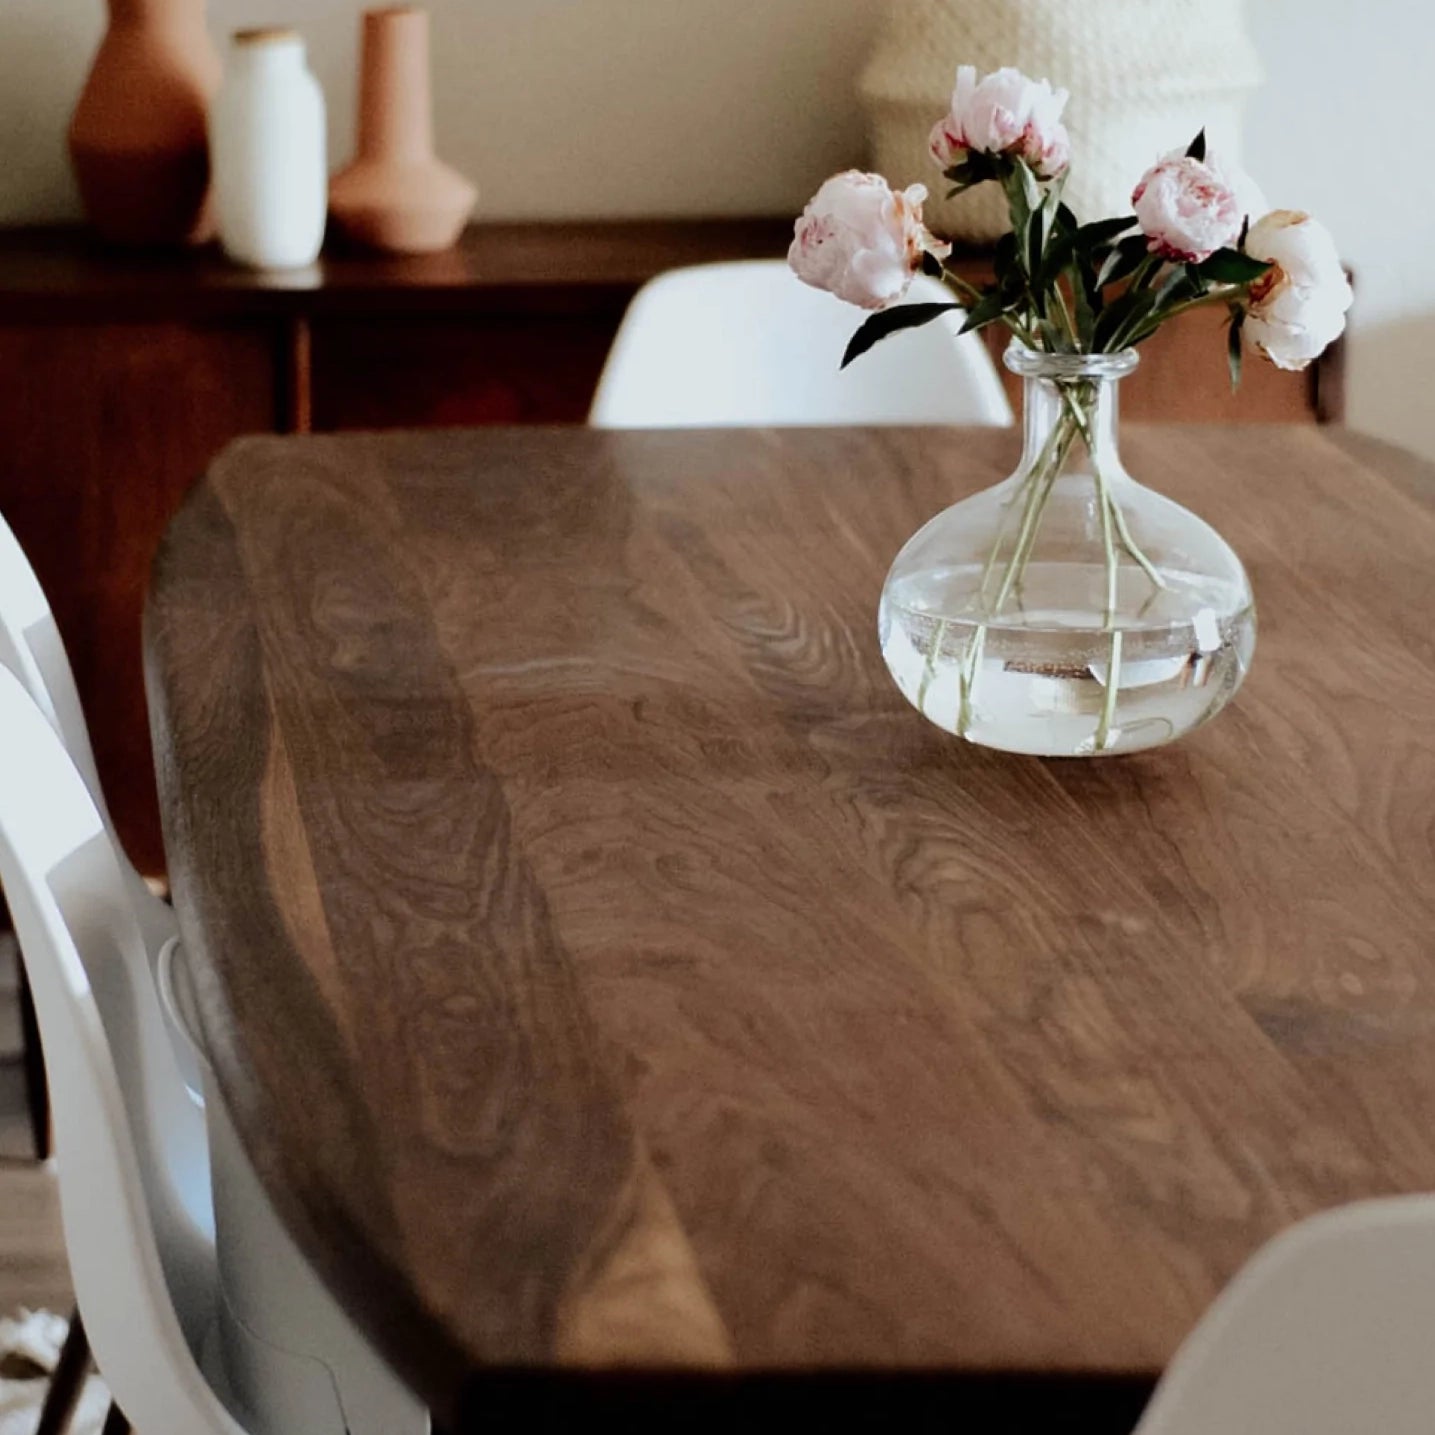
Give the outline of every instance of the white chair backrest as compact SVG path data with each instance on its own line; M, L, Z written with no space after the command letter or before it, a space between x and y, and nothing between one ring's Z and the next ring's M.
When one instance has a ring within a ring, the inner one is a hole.
M1141 1435L1430 1435L1435 1421L1435 1197L1415 1196L1358 1202L1302 1221L1258 1251L1220 1296L1178 1352L1159 1385L1136 1431Z
M53 613L30 563L9 526L0 517L0 663L17 677L60 739L83 780L111 838L122 876L152 967L163 945L178 933L173 911L149 889L120 846L107 810L87 728L74 678ZM200 1072L183 1042L171 1030L170 1038L192 1098L199 1101Z
M72 672L49 604L28 559L7 523L0 517L0 663L16 674L63 742L103 816L105 807L87 729Z
M213 1310L214 1257L206 1149L201 1115L187 1099L167 1041L146 957L114 847L92 797L48 720L12 673L0 670L0 873L31 982L50 1076L62 1214L73 1281L95 1355L122 1409L138 1430L244 1433L213 1394L191 1353Z
M991 359L977 334L958 337L960 312L882 341L845 370L839 368L846 345L865 315L859 310L798 280L783 261L719 263L674 270L652 279L632 300L610 352L590 411L590 424L611 428L745 425L926 424L1011 425L1012 413ZM919 275L906 302L955 302L952 293L937 279Z

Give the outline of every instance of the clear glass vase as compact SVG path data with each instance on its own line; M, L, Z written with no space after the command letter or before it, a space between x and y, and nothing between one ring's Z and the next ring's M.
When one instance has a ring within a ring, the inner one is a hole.
M1235 552L1206 521L1134 480L1122 465L1118 444L1117 387L1139 360L1135 351L1089 355L1046 354L1013 344L1005 362L1024 379L1024 453L1010 478L939 513L906 543L890 570L882 595L878 626L883 656L900 690L924 716L947 731L986 747L1045 756L1109 755L1146 749L1178 738L1218 712L1240 686L1251 660L1257 624L1249 581Z

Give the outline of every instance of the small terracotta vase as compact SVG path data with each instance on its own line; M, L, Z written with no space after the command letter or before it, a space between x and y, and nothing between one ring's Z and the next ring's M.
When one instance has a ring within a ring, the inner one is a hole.
M109 24L76 107L68 135L71 158L86 215L105 238L117 243L137 245L193 244L210 238L214 230L209 210L208 103L220 83L221 61L205 26L204 0L108 0Z
M364 12L357 153L353 162L333 179L330 188L330 216L341 235L361 245L401 253L423 253L447 249L457 238L477 199L477 187L435 157L433 146L428 12L417 6L395 6Z

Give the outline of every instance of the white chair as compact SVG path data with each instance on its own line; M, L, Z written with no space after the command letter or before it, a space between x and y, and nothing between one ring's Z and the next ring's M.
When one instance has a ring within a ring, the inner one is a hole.
M123 1414L144 1435L246 1435L427 1430L423 1408L379 1362L287 1241L237 1143L226 1147L223 1189L211 1192L205 1113L188 1098L167 1034L166 1022L116 848L85 783L46 718L16 678L0 671L0 872L30 976L50 1068L62 1217L71 1273L90 1346ZM291 1313L247 1306L237 1315L216 1253L214 1196L221 1211L242 1210L241 1242L259 1232L265 1248L240 1250L267 1269L267 1298L301 1311L314 1327L288 1347L272 1338ZM227 1125L221 1102L210 1093L209 1121Z
M746 425L928 424L1011 425L1012 413L993 364L978 335L957 336L960 312L882 341L845 370L838 368L847 343L865 316L860 310L799 281L783 261L745 261L676 269L651 280L633 299L615 338L590 411L590 424L610 428ZM954 296L939 280L919 274L906 302L954 302Z
M1172 1360L1138 1426L1137 1435L1431 1435L1435 1422L1435 1197L1413 1196L1359 1202L1301 1221L1257 1252L1216 1301Z
M166 947L178 938L178 927L172 908L152 891L122 851L107 810L85 720L73 676L55 618L33 569L9 526L0 517L0 664L11 671L20 681L61 740L86 785L112 840L126 890L153 970ZM200 1100L200 1076L186 1043L172 1030L170 1036L193 1098Z

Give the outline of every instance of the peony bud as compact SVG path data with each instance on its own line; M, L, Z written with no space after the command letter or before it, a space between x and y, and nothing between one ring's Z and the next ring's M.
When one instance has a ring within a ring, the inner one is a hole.
M801 280L862 308L879 310L903 299L926 253L945 259L951 247L936 240L922 224L922 204L928 191L920 183L895 193L881 176L851 170L831 177L824 183L797 221L787 263Z
M929 143L934 159L944 170L960 163L970 151L1024 158L1040 179L1053 179L1065 169L1070 159L1069 136L1060 118L1069 94L1063 89L1054 91L1047 80L1033 81L1014 68L1006 67L979 79L974 65L959 66L949 112L933 129Z

